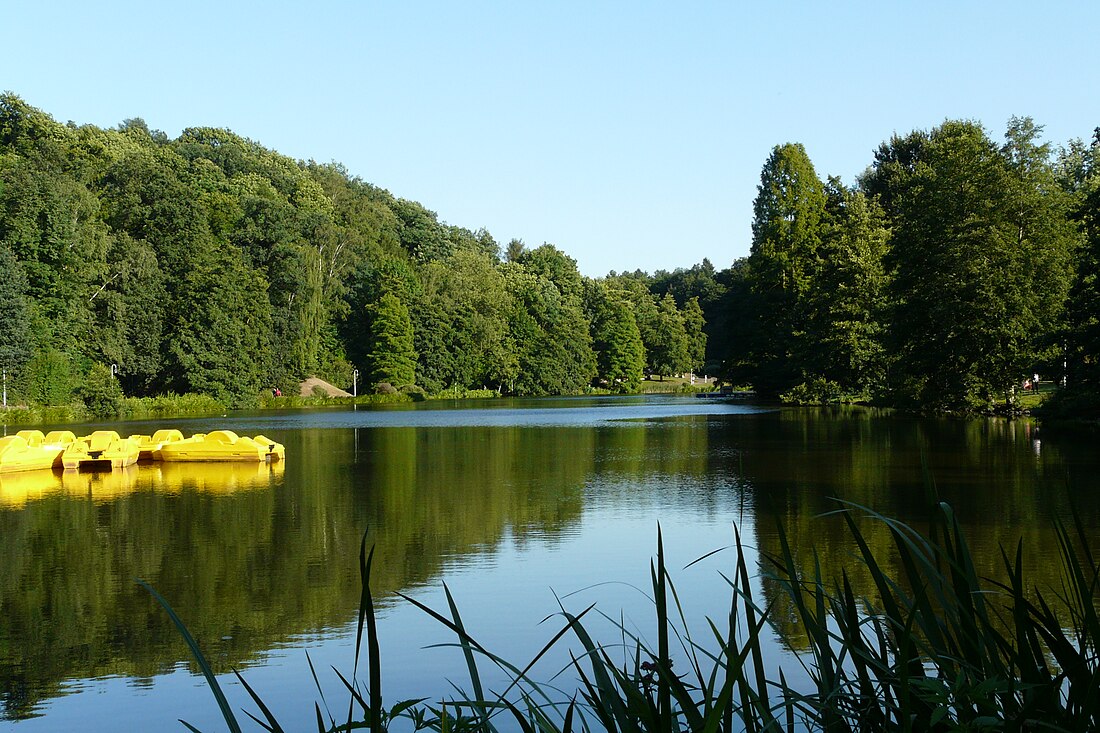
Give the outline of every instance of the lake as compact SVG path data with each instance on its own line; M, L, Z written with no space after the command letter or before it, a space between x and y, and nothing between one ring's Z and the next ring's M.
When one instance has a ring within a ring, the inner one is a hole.
M224 729L215 702L169 618L134 580L145 579L171 602L221 673L240 669L288 729L315 729L313 666L334 715L344 716L348 699L332 668L351 674L359 593L358 552L363 534L375 549L372 588L378 601L385 701L455 696L452 684L469 689L464 661L447 630L396 592L447 614L446 585L471 636L512 663L524 665L561 626L560 607L577 613L589 605L645 637L653 631L648 578L660 526L671 572L692 627L704 629L705 617L724 618L736 525L757 571L760 553L779 552L777 525L783 524L801 561L811 563L815 551L829 571L849 568L858 592L870 592L841 519L825 515L844 501L921 526L927 514L929 486L954 507L965 526L981 572L998 573L998 548L1024 541L1028 571L1049 579L1058 554L1051 521L1076 503L1090 532L1100 528L1100 456L1094 435L1039 429L1029 420L916 418L857 408L801 409L665 396L459 402L235 414L213 419L77 426L79 434L107 426L127 435L175 426L187 434L225 428L247 435L260 433L286 444L286 463L266 465L143 465L107 474L27 474L0 478L0 731L185 730L178 717L206 731ZM793 673L800 634L779 612L766 644L774 663ZM889 567L889 533L874 519L859 519ZM533 678L550 681L569 660L564 647L535 668ZM223 676L233 708L254 710L239 682ZM482 664L488 687L499 687L505 676ZM614 640L612 625L592 616L594 629ZM756 578L759 597L775 597L767 581Z

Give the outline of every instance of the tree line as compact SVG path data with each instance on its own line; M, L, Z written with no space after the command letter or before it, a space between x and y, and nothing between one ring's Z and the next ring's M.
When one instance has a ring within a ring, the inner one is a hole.
M551 244L529 247L515 239L502 248L488 232L445 224L431 210L357 178L340 165L295 161L225 129L188 128L175 140L133 118L112 129L58 122L11 93L0 96L0 323L0 364L8 375L9 402L49 405L90 398L116 383L129 395L202 393L231 404L243 404L270 389L295 392L300 381L311 374L350 389L355 370L366 390L381 385L416 392L484 389L521 395L578 393L595 388L636 390L644 376L686 372L703 367L706 333L700 302L651 290L649 277L582 278L573 259Z
M1100 250L1100 129L1089 146L1077 139L1057 150L1041 140L1041 128L1029 118L1012 118L1000 144L977 122L949 120L931 130L893 136L876 149L871 164L852 186L818 176L805 149L799 143L776 146L764 164L754 208L752 249L727 275L724 310L738 314L728 330L725 366L728 377L754 384L761 391L799 401L864 399L887 405L950 411L975 411L1013 403L1033 376L1068 386L1058 400L1064 409L1096 413L1100 400L1100 284L1096 283Z
M361 385L434 393L480 389L520 395L637 390L644 376L702 372L800 403L857 400L912 408L965 411L1013 403L1028 376L1067 384L1059 403L1070 411L1100 413L1100 135L1054 149L1031 118L1012 118L999 142L978 122L957 120L885 140L854 184L819 176L802 144L776 145L763 165L753 212L751 253L719 271L708 261L674 271L610 273L600 278L583 277L572 258L553 245L498 244L489 232L448 225L425 207L355 177L340 165L292 160L228 130L190 127L173 140L136 118L111 129L57 122L10 93L0 97L0 357L14 398L37 404L61 404L117 382L131 395L202 392L234 405L275 386L288 393L309 374L347 388L358 369Z

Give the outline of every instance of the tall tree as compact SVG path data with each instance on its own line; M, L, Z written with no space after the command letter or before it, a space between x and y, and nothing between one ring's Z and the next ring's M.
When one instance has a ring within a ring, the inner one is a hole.
M653 344L647 349L647 367L651 373L661 376L668 376L688 371L691 365L690 346L682 315L677 308L672 294L667 294L659 300Z
M692 372L700 372L704 367L706 360L707 342L706 323L703 310L697 297L691 297L685 303L681 311L687 343L687 360L688 370Z
M416 354L414 350L413 328L408 308L392 293L386 292L372 307L369 337L370 348L368 355L369 380L373 383L386 382L396 386L409 385L415 383Z
M504 267L504 275L511 298L512 310L509 320L509 330L516 347L518 367L513 387L515 392L528 395L571 394L583 392L596 374L596 357L592 348L588 322L584 315L579 298L569 298L546 276L530 272L522 265L509 264Z
M195 268L188 274L181 288L179 319L173 325L169 335L166 368L171 387L180 392L198 392L212 395L230 404L253 397L272 383L270 346L271 314L266 282L260 274L249 267L242 253L232 247L212 247L205 252L195 253Z
M1043 324L1057 318L1069 276L1067 250L1073 246L1072 231L1057 222L1060 205L1052 188L1044 188L1032 166L1050 170L1043 147L1033 145L1038 129L1021 127L1010 130L1008 146L999 149L976 123L950 121L933 130L910 177L899 184L891 256L893 309L891 349L890 387L897 402L947 409L978 409L1012 393L1014 384L1029 372L1038 355L1036 339ZM1050 272L1036 272L1036 264Z
M21 266L9 247L0 242L0 325L0 366L6 370L9 378L18 373L31 355L29 303L25 295L26 289L26 279Z
M645 351L631 305L626 294L610 286L604 281L585 281L585 307L597 363L597 380L612 390L628 392L637 390L642 380L645 366Z
M809 297L811 356L806 370L808 376L817 377L837 385L843 393L870 396L879 393L885 373L884 337L886 312L886 276L884 262L889 236L884 213L875 201L859 191L848 190L837 178L830 178L827 185L826 217L823 222L820 268L815 287Z
M780 393L801 381L807 359L808 298L819 270L822 227L826 201L824 187L802 145L788 143L774 148L763 167L757 196L754 202L753 237L750 255L750 273L757 311L751 315L757 320L762 338L752 345L754 368L753 384L764 393Z
M1097 127L1090 146L1078 145L1075 154L1076 161L1066 161L1063 188L1072 194L1074 218L1079 222L1084 234L1084 242L1080 252L1078 267L1070 296L1065 337L1069 371L1067 378L1066 391L1074 411L1093 417L1100 415L1100 296L1100 127Z

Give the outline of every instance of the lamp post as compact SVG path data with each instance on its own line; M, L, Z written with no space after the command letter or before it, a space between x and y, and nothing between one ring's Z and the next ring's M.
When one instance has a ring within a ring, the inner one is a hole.
M117 377L119 371L118 363L112 363L110 368L112 377L118 378Z
M7 406L7 402L6 379L6 368L2 368L3 380L3 388L2 405L5 409Z
M357 397L357 380L359 373L359 369L353 369L353 397Z

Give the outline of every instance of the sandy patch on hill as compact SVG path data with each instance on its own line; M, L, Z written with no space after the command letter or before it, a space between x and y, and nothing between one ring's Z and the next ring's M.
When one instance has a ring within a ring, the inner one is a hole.
M328 396L339 397L352 397L351 393L338 388L327 382L315 377L311 377L300 383L300 396L313 396L313 390L316 385L323 388Z

